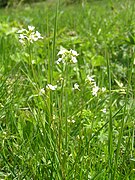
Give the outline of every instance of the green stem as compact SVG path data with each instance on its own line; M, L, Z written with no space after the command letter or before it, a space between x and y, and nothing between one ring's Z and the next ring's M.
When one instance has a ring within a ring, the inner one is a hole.
M112 115L112 99L111 88L112 90L111 85L111 70L110 61L108 55L106 56L107 58L107 71L108 75L109 89L109 98L110 96L109 103L109 125L108 129L109 127L108 132L108 152L109 168L109 179L113 180L111 179L113 179L113 172L112 174L113 168L112 162L113 160L113 130Z

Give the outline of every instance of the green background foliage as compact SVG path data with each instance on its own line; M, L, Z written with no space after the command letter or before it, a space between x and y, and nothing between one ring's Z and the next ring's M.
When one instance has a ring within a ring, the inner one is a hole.
M96 180L117 179L134 180L135 158L134 139L135 121L135 48L135 20L134 1L120 0L110 1L106 0L98 1L94 1L75 3L68 5L62 1L49 1L40 3L22 4L16 8L6 8L0 9L0 15L1 19L0 24L0 179L29 179L49 180L56 179L65 180L75 179L85 180L98 179ZM28 30L28 26L34 26L36 31L40 32L43 38L32 43L25 37L25 45L19 42L20 37L18 31L24 29ZM58 53L62 47L69 51L74 50L79 54L77 57L77 63L72 63L71 59L67 58L65 63L56 64L59 57ZM47 84L57 85L56 91L47 88ZM76 83L78 84L78 89L74 88Z

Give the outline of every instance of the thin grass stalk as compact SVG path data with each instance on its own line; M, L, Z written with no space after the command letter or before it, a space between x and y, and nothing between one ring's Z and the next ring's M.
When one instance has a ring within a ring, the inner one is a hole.
M111 83L111 67L109 57L107 52L106 51L107 55L106 53L107 63L107 70L108 76L109 92L109 117L108 132L108 154L109 170L109 179L113 180L111 179L113 179L113 163L112 165L113 157L113 124L112 120L113 122L112 117L112 97L111 88L112 90Z
M57 2L55 14L54 27L53 41L52 46L52 57L50 58L49 65L49 83L52 84L53 82L53 77L54 67L56 52L56 43L57 27L57 18L58 8L58 4ZM57 175L58 177L59 175L59 157L57 153L56 154L57 150L56 141L58 140L55 134L54 135L54 130L50 129L50 135L52 139L53 143L53 149L54 149L52 153L53 157L52 158L52 162L51 177L56 176L56 175L52 175L55 174L52 172L56 172ZM50 121L50 125L52 125L53 121L53 101L54 95L52 91L49 91L49 95L50 107L49 113Z
M64 82L65 84L64 78L61 83L61 90L59 102L59 119L58 124L59 122L58 127L59 127L58 134L59 134L58 136L59 146L58 144L59 148L59 155L61 170L63 179L65 175L64 174L64 168L62 162L63 161L62 158L63 142L64 136L63 126L64 128L64 120L63 122L64 116L64 100L63 102L64 98ZM63 71L62 73L64 73Z
M68 127L66 126L68 126L67 122L68 116L68 105L69 107L68 102L68 94L69 93L65 92L65 141L66 153L68 149ZM67 87L66 92L68 89L69 80L68 77L68 65L66 65L66 76L65 81L66 79L66 85Z
M63 68L62 73L64 78L62 82L61 97L60 96L61 102L61 110L62 108L61 115L61 121L59 125L59 127L62 127L58 130L60 130L59 135L59 139L60 137L59 141L61 142L59 142L63 148L63 161L62 158L62 154L60 154L61 162L62 178L64 179L66 178L67 170L67 163L68 165L67 161L68 155L67 157L68 151L68 120L67 122L68 118L68 90L69 86L67 85L69 85L68 80L68 75L69 71L68 73L69 68L68 67L68 63L65 63L63 66ZM59 152L62 153L62 150ZM64 115L63 113L62 111L64 111ZM62 100L65 99L64 101ZM66 104L63 104L64 103Z
M47 82L48 84L52 84L52 73L53 69L52 64L52 60L51 56L50 45L48 41L48 49L47 47L48 51L47 53L48 57L48 69L47 78ZM51 118L50 118L52 114L52 107L51 94L52 94L50 90L48 93L48 95L47 100L48 98L47 102L48 106L47 104L48 109L46 113L47 114L46 119L47 117L47 121L50 127L51 123ZM49 22L48 18L49 18L47 13L47 33L49 36L49 23L48 20Z
M55 58L56 44L56 40L57 26L57 18L58 4L56 7L55 17L54 28L53 42L52 47L52 58L49 57L49 67L48 71L49 69L48 73L48 77L49 77L48 81L51 85L53 81L53 74L54 68ZM53 97L53 95L51 91L50 91L49 95L50 103L50 113L51 117L50 115L51 118L53 114L53 109L52 105L53 101L52 103Z
M135 144L135 121L134 124L132 134L131 147L131 157L133 157L133 155Z

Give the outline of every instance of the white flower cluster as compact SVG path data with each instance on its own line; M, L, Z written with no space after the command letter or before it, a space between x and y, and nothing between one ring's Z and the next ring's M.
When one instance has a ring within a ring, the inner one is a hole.
M77 63L77 58L76 58L79 54L74 50L72 50L72 49L68 51L67 49L63 48L61 48L61 49L58 53L57 55L61 57L55 62L58 64L62 62L62 63L69 62L73 63Z
M46 94L46 91L46 90L48 90L54 91L57 90L57 85L47 84L46 87L46 89L45 91L45 88L41 88L39 91L38 95L41 95L39 96L44 95Z
M19 35L20 33L19 38L20 43L25 44L28 40L28 42L32 43L38 40L39 39L43 39L43 38L39 32L38 31L34 31L35 29L35 27L33 26L28 26L28 30L26 29L22 29L17 32Z
M88 74L86 81L88 81L92 87L92 94L93 96L97 96L98 92L100 89L96 84L95 79L94 81L94 76L89 76ZM102 87L101 90L103 92L107 91L106 90L106 88Z
M95 79L94 81L94 76L89 76L88 74L86 81L88 81L92 87L92 94L93 96L97 96L97 94L99 90L99 88L96 84Z
M95 84L92 89L92 94L93 96L97 96L98 90L99 92L99 87Z
M97 96L100 89L101 92L105 92L106 90L106 88L105 87L99 88L96 84L95 79L94 81L94 76L89 76L88 74L86 81L88 81L90 84L92 88L92 94L93 96Z
M54 85L54 86L50 84L47 84L46 87L48 89L54 91L57 89L57 85Z

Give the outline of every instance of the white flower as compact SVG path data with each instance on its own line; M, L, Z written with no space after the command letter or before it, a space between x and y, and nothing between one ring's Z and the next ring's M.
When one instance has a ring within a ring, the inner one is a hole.
M32 31L36 28L33 26L28 26L28 30L31 31Z
M37 62L34 60L32 60L31 63L34 64Z
M39 39L43 39L43 38L39 32L37 30L36 33L34 32L31 33L29 37L31 42L32 43L34 42L32 41L37 41Z
M27 40L32 43L34 42L32 41L37 41L39 39L43 39L43 38L39 32L37 30L36 32L34 31L35 27L33 26L28 26L28 30L24 29L18 31L19 35L20 33L19 37L19 41L24 44L26 40Z
M24 29L18 30L17 34L18 33L20 34L26 32L27 32L27 30L23 28Z
M75 123L75 120L72 120L72 123Z
M19 39L19 41L21 44L25 44L25 41L23 39Z
M36 35L38 39L43 39L43 38L39 32L37 30L35 34Z
M26 39L27 39L27 36L23 34L20 34L19 37L19 43L20 41L23 45L24 44Z
M90 82L94 82L95 81L93 77L95 76L91 76L87 75L87 80Z
M20 34L19 37L19 39L23 39L21 40L27 39L27 36L22 34Z
M71 59L73 63L77 63L77 61L76 57L72 56L71 55Z
M79 55L76 51L71 49L69 52L71 53L71 59L73 63L77 63L76 55L77 57Z
M41 95L45 94L45 89L43 87L41 90L40 88L39 95Z
M92 94L93 96L97 96L97 91L98 93L99 87L98 86L94 86L92 89Z
M76 51L71 49L70 51L73 56L78 56L79 55Z
M106 91L106 87L102 87L101 89L103 93L104 92Z
M74 119L70 120L68 119L67 121L70 123L75 123L76 121Z
M53 91L57 89L57 85L54 86L50 84L47 84L46 87L48 89L53 90Z
M73 90L79 90L80 92L79 86L76 82L73 87Z
M31 33L29 36L29 40L32 44L34 42L32 41L37 41L38 39L39 38L35 37L34 33Z
M55 63L59 64L60 62L64 63L64 61L67 62L77 63L77 59L76 58L79 54L74 50L71 49L69 52L67 49L61 47L61 48L57 55L61 57L57 60L57 62Z
M61 64L59 63L64 61L62 60L64 59L60 58L56 61L56 64Z
M106 114L106 108L105 108L101 110L102 112Z
M22 34L20 34L19 37L19 39L24 39L26 37Z
M58 52L57 56L58 55L63 55L69 51L63 48Z

